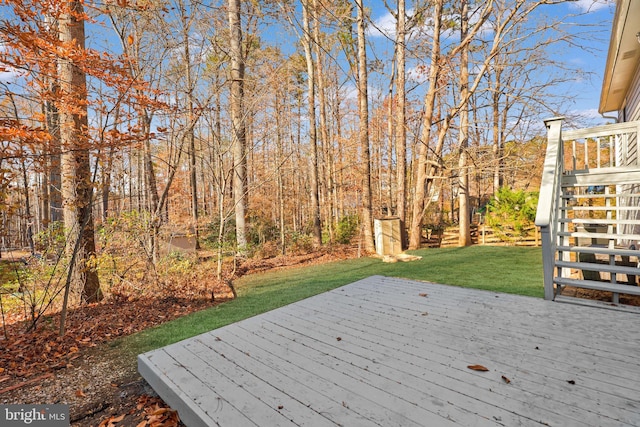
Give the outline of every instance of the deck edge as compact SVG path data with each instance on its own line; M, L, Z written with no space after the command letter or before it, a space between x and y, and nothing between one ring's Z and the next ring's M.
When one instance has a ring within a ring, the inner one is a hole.
M164 401L168 406L177 411L181 422L190 427L210 427L212 424L206 422L207 418L213 422L200 408L192 404L191 399L179 390L177 386L172 382L166 382L166 376L159 374L151 361L146 354L139 354L137 358L138 364L138 372L153 389Z

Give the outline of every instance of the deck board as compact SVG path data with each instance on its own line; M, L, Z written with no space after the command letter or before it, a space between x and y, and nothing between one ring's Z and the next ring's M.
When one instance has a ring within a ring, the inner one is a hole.
M139 371L167 403L177 410L187 426L500 426L640 426L640 331L638 314L551 302L534 298L375 276L346 286L139 356ZM473 364L485 365L490 371L481 373L466 368Z

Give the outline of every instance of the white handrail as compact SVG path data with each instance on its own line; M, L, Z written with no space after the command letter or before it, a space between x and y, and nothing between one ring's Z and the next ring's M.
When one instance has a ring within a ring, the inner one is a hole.
M535 224L540 227L540 232L542 248L543 264L544 296L546 300L553 300L555 296L553 279L555 264L556 237L555 232L555 212L562 170L564 146L562 139L561 130L563 118L559 117L544 121L548 131L547 148L541 184Z
M638 130L638 122L623 122L623 123L603 125L595 127L572 130L563 130L563 139L567 141L576 139L606 137L617 134L634 133ZM549 119L553 121L557 119ZM549 122L548 119L545 123Z
M561 129L563 117L544 120L548 130L547 147L540 188L538 206L536 214L535 224L540 227L547 227L550 225L556 198L557 184L560 177L560 170L563 154L563 147Z

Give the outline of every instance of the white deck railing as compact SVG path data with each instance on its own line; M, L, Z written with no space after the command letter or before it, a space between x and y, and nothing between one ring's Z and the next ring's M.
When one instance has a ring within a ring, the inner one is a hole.
M569 272L556 265L556 256L562 261L568 261L568 253L557 253L558 249L570 246L567 230L559 236L560 211L563 183L567 186L595 186L601 183L614 184L627 187L635 187L638 183L638 174L628 172L640 170L640 160L637 154L637 140L640 128L640 122L631 122L574 130L562 131L562 117L545 120L548 131L547 148L541 184L538 208L535 223L540 229L543 254L545 299L554 299L554 277L556 267L560 278ZM628 196L617 196L616 206L620 207L637 199L635 193ZM626 233L629 221L622 216L614 218L623 225L617 229L617 233Z
M626 123L613 124L576 130L563 131L562 136L567 154L571 160L571 164L565 164L565 172L610 168L620 168L640 165L636 149L636 141L639 128L639 122L624 122Z

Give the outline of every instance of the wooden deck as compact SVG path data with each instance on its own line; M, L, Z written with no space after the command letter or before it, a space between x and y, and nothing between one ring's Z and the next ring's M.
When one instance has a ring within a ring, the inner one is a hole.
M632 313L545 301L540 299L374 276L346 286L139 356L139 371L167 403L175 408L186 426L297 426L528 426L640 426L640 316ZM481 372L468 369L468 365L484 365L489 371Z

